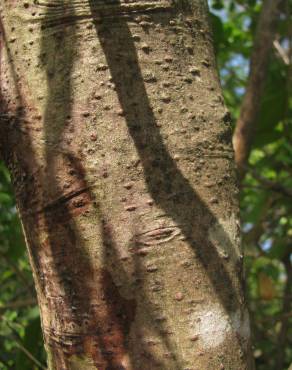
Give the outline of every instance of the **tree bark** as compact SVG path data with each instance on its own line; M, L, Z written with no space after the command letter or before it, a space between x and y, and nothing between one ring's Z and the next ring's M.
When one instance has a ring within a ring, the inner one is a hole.
M235 130L233 136L233 143L235 154L235 159L238 169L239 179L242 180L245 176L247 164L256 127L258 117L261 106L270 54L275 36L280 13L280 4L283 0L264 0L263 7L259 19L255 37L253 51L251 56L249 77L245 95L242 104L239 117L237 121Z
M26 238L37 291L49 369L76 369L177 370L252 369L248 315L244 299L237 193L229 117L224 106L216 69L205 1L102 1L4 0L1 4L2 39L1 46L1 140L2 154L11 172L18 206Z

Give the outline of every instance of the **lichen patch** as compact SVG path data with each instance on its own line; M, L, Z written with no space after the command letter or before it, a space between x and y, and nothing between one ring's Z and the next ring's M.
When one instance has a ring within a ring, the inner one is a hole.
M217 347L223 343L228 338L230 334L240 338L248 341L250 334L248 312L243 313L239 310L229 315L224 310L218 303L204 308L201 310L191 314L191 337L196 337L203 349L209 349Z

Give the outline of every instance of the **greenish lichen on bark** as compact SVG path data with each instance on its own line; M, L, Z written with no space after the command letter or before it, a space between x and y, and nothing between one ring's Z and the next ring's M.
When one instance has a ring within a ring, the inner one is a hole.
M185 370L205 369L252 369L247 316L242 286L242 257L239 238L237 192L229 125L216 71L205 1L192 1L192 12L169 1L104 1L90 0L81 6L79 1L38 1L24 4L20 1L1 3L1 17L7 40L1 53L1 93L7 104L2 109L8 116L10 154L8 162L12 175L36 284L50 369L134 369Z

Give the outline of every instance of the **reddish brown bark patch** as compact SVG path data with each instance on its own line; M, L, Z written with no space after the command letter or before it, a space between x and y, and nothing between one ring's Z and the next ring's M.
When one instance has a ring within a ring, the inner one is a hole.
M137 305L135 299L127 299L122 296L119 291L117 286L115 284L111 275L107 270L102 270L102 286L104 287L105 293L104 293L107 304L108 310L109 315L119 328L123 336L127 337L130 331L131 324L134 320L136 312L136 307Z
M87 317L87 329L82 332L77 332L70 336L67 335L61 336L56 342L53 330L49 336L49 345L54 356L53 360L57 369L70 369L69 362L71 357L76 356L85 357L93 360L95 367L100 370L127 370L127 359L129 359L128 339L132 323L135 319L137 303L134 299L128 299L122 296L112 277L111 273L105 269L95 271L92 275L92 271L88 267L87 274L85 269L82 281L88 283L88 280L96 280L96 288L92 289L88 284L82 289L78 285L78 281L72 281L78 296L78 303L73 302L78 306L78 311ZM72 315L69 321L74 322L77 318ZM62 307L62 311L69 311L68 307Z
M122 296L112 277L111 273L105 269L100 270L100 283L102 291L101 302L100 306L96 311L92 324L95 329L99 327L99 335L94 338L87 337L84 346L85 352L92 357L98 369L111 370L120 370L127 369L122 365L122 361L128 356L128 338L131 326L135 318L137 305L135 299L128 299Z

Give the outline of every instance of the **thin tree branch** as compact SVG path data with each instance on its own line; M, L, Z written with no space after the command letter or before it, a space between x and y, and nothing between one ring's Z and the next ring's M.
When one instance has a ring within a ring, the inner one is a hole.
M279 7L282 0L265 0L259 20L254 42L254 46L250 63L250 72L246 92L243 101L239 118L237 122L233 138L233 144L235 152L235 159L238 167L240 180L244 178L245 172L244 166L247 162L249 157L252 140L253 135L260 108L261 100L263 93L266 74L268 65L269 57L273 44L280 12Z
M6 324L10 329L12 333L12 335L14 339L16 344L21 351L36 365L41 369L47 370L46 369L46 367L42 364L39 361L26 347L25 348L21 342L21 341L17 332L10 324L7 320L2 317L4 320Z
M291 309L292 277L292 267L290 257L290 252L283 259L283 263L285 267L287 277L283 299L283 305L281 318L280 323L281 321L281 327L278 336L278 344L279 342L278 351L278 358L277 362L279 369L283 368L285 358L284 353L287 343L289 319L291 316Z
M23 353L36 365L41 369L42 369L46 370L47 368L38 361L23 345L19 341L15 339L16 343L16 344Z
M19 300L14 302L10 302L6 304L0 305L0 311L3 311L9 309L16 309L23 308L29 306L35 305L37 304L37 300L34 298L29 298L31 299Z
M243 166L244 170L247 171L268 190L270 190L281 194L287 197L292 197L292 189L284 186L278 182L272 181L266 178L259 174L252 168L248 166Z
M283 61L285 65L289 65L290 64L290 60L288 55L281 45L278 40L274 40L273 45L276 50Z
M17 277L21 280L24 285L24 286L28 287L30 284L30 283L23 272L19 269L17 265L7 256L4 252L0 251L0 258L4 259L7 264L13 270Z

